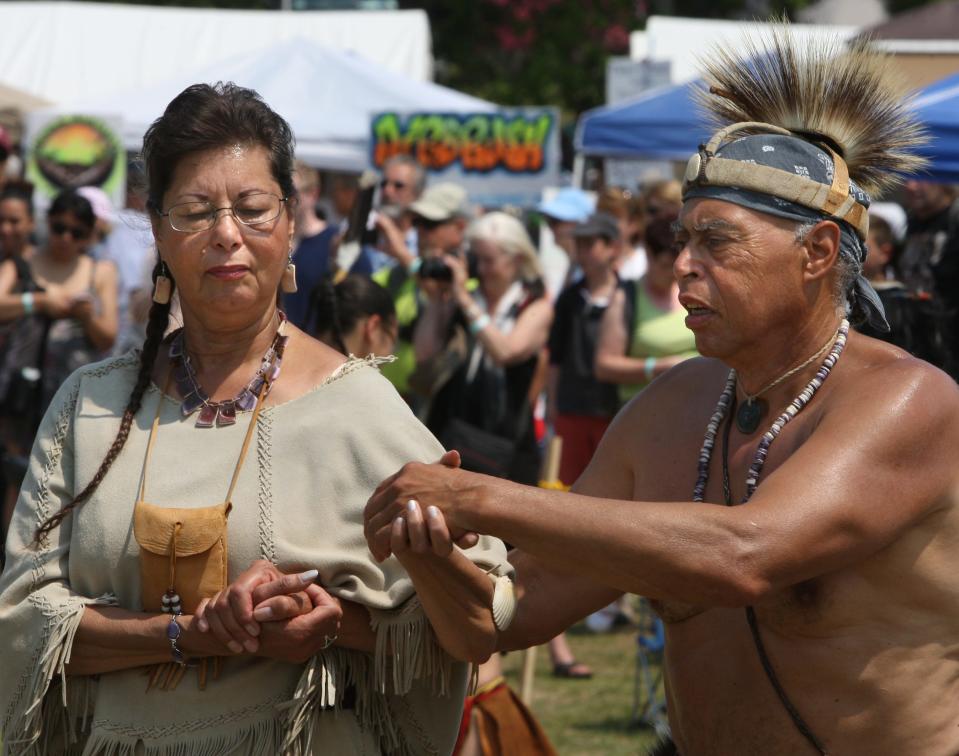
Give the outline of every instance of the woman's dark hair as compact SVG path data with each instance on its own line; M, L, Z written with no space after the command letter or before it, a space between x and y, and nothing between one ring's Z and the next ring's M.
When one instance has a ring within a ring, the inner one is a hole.
M344 339L345 335L352 331L358 321L376 314L386 323L396 318L395 306L387 290L367 276L351 274L335 285L329 277L322 279L312 293L310 309L314 316L310 320L315 326L315 336L330 336L336 346L342 353L347 354Z
M265 147L270 155L271 171L284 196L293 197L294 138L289 125L254 92L231 83L217 83L216 85L198 84L187 88L171 101L161 117L154 121L145 134L142 154L147 186L147 206L151 212L158 213L162 208L162 198L169 186L179 161L189 154L235 144L259 145ZM158 351L168 324L170 305L154 303L150 310L137 378L126 407L116 437L92 479L70 502L38 528L37 540L48 533L95 491L124 446L150 380ZM170 278L175 289L175 283L163 264L158 261L153 273L153 281L162 274Z
M290 126L263 101L256 92L229 82L213 85L199 84L188 87L169 103L163 115L150 126L144 137L142 156L147 179L147 206L153 213L162 211L162 197L168 188L180 159L189 154L235 144L258 145L266 148L270 156L271 172L285 197L294 197L293 171L294 167L294 138Z
M649 222L645 230L644 238L646 248L651 254L656 255L675 250L677 245L675 232L673 226L676 216L658 218Z
M65 189L56 196L48 209L47 216L52 218L71 212L83 226L90 230L94 229L96 218L91 203L74 189Z
M24 181L11 181L4 185L0 192L0 202L7 200L15 200L23 202L26 206L29 217L33 219L35 212L33 197L34 187L32 183Z

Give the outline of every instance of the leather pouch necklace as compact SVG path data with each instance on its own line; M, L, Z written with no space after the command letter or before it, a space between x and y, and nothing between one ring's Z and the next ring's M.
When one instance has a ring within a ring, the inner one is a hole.
M224 502L214 506L195 508L177 508L161 507L146 501L146 481L150 459L157 434L162 407L171 382L172 369L159 399L147 446L139 492L134 511L134 535L140 547L141 598L144 611L153 612L193 614L203 598L210 598L227 586L227 523L234 491L256 427L264 399L271 385L271 380L264 381L259 391L250 421ZM156 685L165 690L175 688L184 674L184 665L171 662L151 667L148 689ZM209 676L218 677L220 662L219 656L197 661L199 688L204 689Z

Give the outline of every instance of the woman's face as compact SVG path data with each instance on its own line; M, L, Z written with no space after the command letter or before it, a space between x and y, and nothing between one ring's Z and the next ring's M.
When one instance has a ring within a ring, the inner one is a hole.
M674 271L674 264L680 248L676 247L654 252L647 247L647 269L646 276L648 285L655 290L663 292L671 290L676 284L676 277Z
M474 239L471 244L477 267L477 272L480 283L483 287L494 286L498 288L503 288L513 283L518 278L518 269L514 259L496 244L484 239Z
M14 198L7 198L0 202L0 250L3 256L19 255L28 244L30 235L34 228L34 222L28 211L27 205L24 201Z
M92 227L85 225L71 210L57 215L48 216L48 249L51 256L58 260L65 261L74 259L84 252L89 242L93 231Z
M207 202L218 208L213 227L202 231L185 232L174 229L169 216L153 216L154 233L160 255L169 268L176 283L185 315L197 315L224 324L244 324L270 310L274 306L278 288L292 242L294 215L286 202L281 203L279 214L274 220L254 225L241 224L228 209L239 200L268 193L282 198L283 194L271 171L268 151L260 145L235 145L186 155L175 168L170 186L163 197L163 213L178 204Z

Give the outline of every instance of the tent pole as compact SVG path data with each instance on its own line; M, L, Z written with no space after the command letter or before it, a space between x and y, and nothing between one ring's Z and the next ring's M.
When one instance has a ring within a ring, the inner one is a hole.
M577 188L584 188L583 184L585 172L585 166L586 156L578 151L574 158L573 165L572 185Z

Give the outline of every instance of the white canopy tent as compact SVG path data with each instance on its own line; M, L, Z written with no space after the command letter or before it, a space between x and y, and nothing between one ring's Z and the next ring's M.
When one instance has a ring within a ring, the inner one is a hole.
M178 75L189 74L236 55L254 56L282 41L302 37L330 48L355 51L384 69L421 81L432 80L431 40L428 17L423 10L385 11L255 11L162 7L82 2L0 2L0 72L5 83L63 107L122 91L143 90Z
M657 16L651 16L647 21L645 31L632 32L630 36L630 59L638 60L670 61L671 83L678 84L689 82L702 74L700 59L715 47L721 46L735 55L746 54L751 45L762 46L762 42L770 36L773 27L767 22L755 22ZM860 27L852 26L801 24L789 24L788 35L803 42L839 40L848 39L859 32Z
M323 47L303 39L293 39L252 55L242 54L195 72L185 73L146 88L77 103L68 110L86 115L119 116L123 119L122 139L127 150L139 150L145 130L162 112L168 102L188 85L199 82L231 81L257 91L267 103L290 123L296 136L298 157L314 166L336 170L359 171L369 166L370 116L380 111L485 112L497 109L493 104L441 86L395 74L355 54Z

